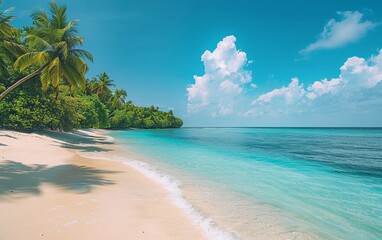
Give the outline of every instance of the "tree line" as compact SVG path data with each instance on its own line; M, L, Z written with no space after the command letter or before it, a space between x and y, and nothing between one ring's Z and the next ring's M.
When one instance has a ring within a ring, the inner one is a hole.
M158 107L140 107L135 105L130 101L126 101L127 93L124 89L115 88L114 82L107 73L102 73L90 79L86 79L85 75L88 70L87 61L93 61L93 56L87 51L80 48L83 43L83 38L78 35L77 22L67 20L67 6L59 6L52 0L49 11L40 10L32 14L33 25L18 30L9 23L14 17L9 14L9 10L0 11L0 128L23 130L34 129L70 130L80 128L109 128L113 129L134 128L177 128L183 125L182 120L174 116L172 110L166 112L160 111Z

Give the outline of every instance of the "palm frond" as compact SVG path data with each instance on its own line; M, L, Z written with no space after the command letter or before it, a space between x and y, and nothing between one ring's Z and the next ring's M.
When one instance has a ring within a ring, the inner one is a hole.
M66 42L64 41L60 41L62 42L57 42L52 44L53 47L56 52L60 54L61 57L65 60L67 59L68 55L68 47Z
M72 33L71 33L75 27L75 21L70 21L68 25L66 25L61 28L55 28L56 34L57 39L65 39L65 40L71 37Z
M25 37L28 44L29 44L33 47L39 49L44 48L48 49L52 47L51 46L48 41L47 41L43 38L37 35L33 34L29 34Z
M13 36L16 30L16 29L12 27L9 23L14 17L14 16L9 15L10 11L14 8L10 8L0 12L0 37L4 37L8 38ZM1 1L0 3L1 5Z
M42 86L42 90L45 91L46 91L51 83L51 79L49 75L49 70L47 67L43 69L41 73L40 78Z
M44 10L39 10L41 11L37 11L32 14L31 17L36 28L43 28L48 26L49 24L49 18L47 14Z
M0 53L3 53L0 56L0 58L5 65L6 66L10 65L10 64L14 63L17 58L11 51L10 53L10 50L8 48L0 46Z
M4 61L6 60L0 57L0 76L7 76L8 74L7 67L7 63ZM0 80L2 79L1 77Z
M14 64L14 66L16 69L20 69L22 71L31 66L35 64L34 59L35 54L36 56L36 52L29 52L22 55L18 58Z
M88 67L86 61L81 58L70 56L67 61L67 62L75 68L76 68L78 72L82 74L84 76L88 70Z
M50 20L50 24L54 27L58 29L62 29L66 24L67 26L67 20L66 13L67 7L65 6L59 6L53 1L51 1L50 4L50 10L52 14L52 18Z
M85 50L79 49L73 49L69 50L71 54L72 54L77 57L85 58L91 61L92 63L93 61L93 57L91 53Z
M68 59L68 63L63 66L63 74L69 83L78 87L80 87L84 89L86 85L86 80L84 76L83 72L79 71L79 69L78 65L80 65L80 61L79 63L77 59L70 58L72 59Z
M1 40L1 45L2 45L14 56L18 56L24 53L25 53L25 51L24 47L14 42L6 40L2 41Z
M57 57L53 59L47 67L51 83L54 86L52 87L56 87L59 85L61 78L61 74L60 65L61 67L60 59Z
M45 64L49 63L53 56L53 53L50 51L43 51L41 52L37 52L34 57L33 60L37 66L43 66Z
M77 47L82 45L83 43L83 37L79 36L65 36L65 41L69 42L68 43L69 48L72 49L76 49Z

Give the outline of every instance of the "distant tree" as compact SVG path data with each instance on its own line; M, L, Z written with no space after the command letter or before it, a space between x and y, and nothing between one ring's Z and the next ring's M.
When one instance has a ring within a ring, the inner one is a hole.
M94 89L101 100L101 101L106 102L107 98L108 97L106 96L111 94L110 86L111 87L115 86L114 81L115 80L110 79L110 78L107 73L104 72L96 76L93 80L95 82L94 87Z
M116 110L116 109L120 109L125 103L125 101L127 96L127 92L123 89L116 89L112 96L110 100L111 102L112 107Z
M97 94L96 90L97 82L95 78L91 78L93 79L88 79L86 80L86 84L84 93L87 95L90 95Z
M122 109L124 110L116 110L113 115L109 120L110 122L110 127L114 129L121 129L126 128L133 127L133 112L128 111L127 109Z

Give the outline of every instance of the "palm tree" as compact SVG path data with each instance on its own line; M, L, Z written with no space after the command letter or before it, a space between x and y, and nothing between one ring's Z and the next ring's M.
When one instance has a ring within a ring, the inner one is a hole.
M8 10L0 11L0 76L3 76L7 74L7 65L12 64L23 51L22 47L17 43L17 39L18 31L8 23L15 17L7 15L11 9L6 9ZM2 4L2 0L0 0L0 5Z
M93 79L87 79L86 81L85 94L90 95L96 94L96 90L97 82L95 78L91 78Z
M111 100L111 104L114 109L120 109L123 105L127 96L127 92L123 89L116 89L110 100Z
M148 116L156 125L157 123L156 114L159 110L159 108L157 107L153 107L155 106L151 105L148 112L149 113Z
M51 84L58 97L60 80L62 80L72 88L85 87L86 81L84 76L88 69L87 64L84 59L88 59L92 61L92 56L89 52L76 48L83 43L82 37L77 36L77 30L76 21L67 21L66 13L67 7L58 5L52 1L50 7L51 17L43 10L35 12L32 16L34 27L29 30L25 38L25 44L32 50L20 56L15 62L14 67L22 71L29 67L33 67L36 69L33 72L21 79L0 94L0 100L5 97L8 93L22 84L36 76L40 76L43 91L46 91Z
M111 93L110 87L115 86L114 81L111 79L110 78L106 72L99 74L94 79L96 82L95 86L97 94L101 100L105 100L105 97L107 93Z

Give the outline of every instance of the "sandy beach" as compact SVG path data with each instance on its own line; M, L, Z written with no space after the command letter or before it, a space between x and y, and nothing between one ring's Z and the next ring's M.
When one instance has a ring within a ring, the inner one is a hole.
M118 161L92 159L79 156L78 151L93 151L104 152L113 151L113 143L109 142L104 136L97 134L88 135L79 133L75 135L55 132L42 132L38 134L31 134L9 131L0 131L0 239L16 240L25 239L178 239L204 239L201 229L192 223L185 214L168 200L168 192L157 183L128 166Z

